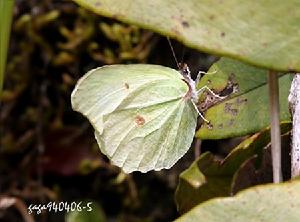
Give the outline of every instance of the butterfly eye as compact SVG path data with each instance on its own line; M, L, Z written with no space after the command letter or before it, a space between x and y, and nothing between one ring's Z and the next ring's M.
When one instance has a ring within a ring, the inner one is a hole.
M183 76L190 76L190 72L189 68L186 63L179 63L179 67L180 71Z

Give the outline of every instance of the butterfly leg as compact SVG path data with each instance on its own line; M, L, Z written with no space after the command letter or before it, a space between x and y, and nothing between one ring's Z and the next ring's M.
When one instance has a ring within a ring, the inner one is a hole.
M196 86L197 86L201 78L202 71L199 71L196 78L195 82Z
M220 96L214 93L209 87L205 85L206 86L201 87L198 91L197 89L197 95L198 95L205 90L209 91L213 96L217 98L222 99L226 98L228 96Z
M201 74L207 75L211 75L216 73L218 71L214 70L216 71L210 72L199 71L198 73L195 81L196 85L198 84L201 78Z
M203 119L206 123L210 123L209 122L201 113L198 109L198 108L194 102L191 103L194 105L194 106L197 112L201 119Z

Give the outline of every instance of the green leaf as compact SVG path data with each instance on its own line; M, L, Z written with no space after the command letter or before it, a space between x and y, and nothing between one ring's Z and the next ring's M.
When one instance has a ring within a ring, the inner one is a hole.
M230 189L232 174L226 170L220 169L220 162L214 159L214 157L211 153L207 152L199 157L187 170L180 174L180 178L178 186L175 194L175 198L178 211L182 213L186 212L198 204L213 197L220 196L226 196L230 193Z
M254 222L258 221L262 222L279 221L284 221L295 222L299 221L300 213L299 207L300 205L300 180L293 180L295 181L278 184L261 185L240 192L236 195L232 197L212 199L197 206L187 213L175 221L182 222L217 222L224 221L228 222L232 221Z
M0 99L1 101L3 83L4 81L4 76L6 64L7 51L9 43L9 39L10 33L11 23L13 16L13 12L14 0L1 0L0 3L0 12L1 16L0 23Z
M295 70L300 71L300 48L297 47L300 43L298 32L300 28L300 1L296 0L283 1L279 0L253 1L228 0L224 1L198 0L188 0L184 1L170 0L153 0L149 1L141 0L73 0L77 3L101 15L106 16L143 27L165 35L173 37L181 41L186 45L202 51L223 56L228 56L258 66L270 69L286 71L291 70Z
M208 127L206 124L202 124L201 128L196 132L196 137L203 139L217 139L240 136L259 131L259 130L268 126L270 121L269 116L269 109L267 77L267 70L260 69L231 59L224 58L217 62L210 68L209 72L216 72L215 74L205 75L201 80L198 86L198 88L205 85L218 92L222 91L226 86L230 82L238 86L239 92L231 94L229 98L224 100L218 104L211 107L205 114L205 118L211 122L212 127ZM288 103L287 99L289 92L290 85L292 80L292 75L288 74L279 77L279 89L280 115L281 121L290 121L290 114L288 108ZM204 105L201 103L200 107Z
M236 175L236 173L240 171L243 164L254 157L256 157L257 168L261 168L264 163L262 160L264 157L263 149L270 141L270 134L269 129L265 129L265 130L252 136L245 140L232 150L228 156L223 160L216 160L212 154L208 152L203 154L186 170L180 174L180 180L175 195L177 208L181 214L189 210L196 205L211 198L221 196L228 196L239 190L235 177L241 177L241 175ZM281 132L283 134L289 131L291 127L291 123L281 123ZM245 184L244 186L241 188L245 188Z

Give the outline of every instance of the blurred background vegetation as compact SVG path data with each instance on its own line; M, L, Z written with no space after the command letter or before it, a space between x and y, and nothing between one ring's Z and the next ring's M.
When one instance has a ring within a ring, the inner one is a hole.
M92 201L97 204L103 221L169 221L178 217L174 202L174 194L179 174L191 164L195 157L193 149L170 170L166 170L144 174L136 173L125 175L116 167L110 165L108 160L101 154L95 141L91 126L81 115L71 110L70 95L77 80L90 69L107 64L122 63L154 63L177 68L166 38L145 30L98 16L82 8L70 1L44 0L16 0L12 28L0 115L0 195L13 196L26 205L47 203L51 201ZM173 42L175 53L179 60L188 63L193 73L200 70L205 71L216 58L184 47L178 43ZM66 217L65 212L52 213L46 212L34 216L35 221L76 221L71 217ZM20 210L12 207L0 211L0 221L23 221ZM228 151L214 149L220 156Z

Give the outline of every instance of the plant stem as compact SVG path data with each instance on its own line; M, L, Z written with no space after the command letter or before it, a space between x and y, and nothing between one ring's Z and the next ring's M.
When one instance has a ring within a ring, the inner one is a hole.
M270 110L271 122L271 140L272 154L273 176L273 181L274 183L278 183L282 181L281 160L281 138L280 129L279 108L279 98L278 81L278 77L276 72L270 70L269 73L268 83L269 87Z
M200 156L201 152L201 148L202 140L198 139L196 139L194 150L194 156L195 160Z
M1 14L0 23L0 98L1 100L4 78L5 68L6 64L7 52L9 41L10 30L13 13L14 0L0 0L0 16Z
M300 175L300 101L299 103L300 97L300 75L299 73L294 76L291 86L290 93L288 98L290 107L291 114L293 118L292 140L291 155L291 177L293 178Z

